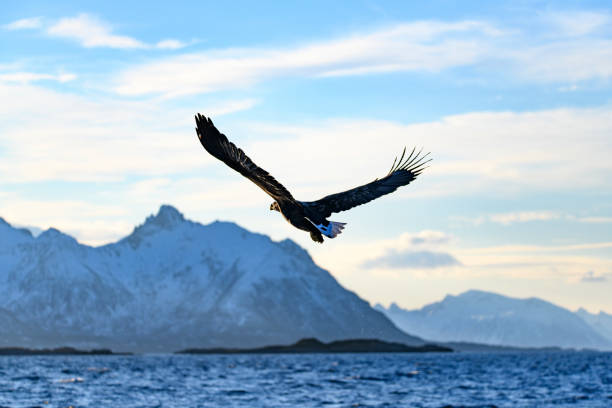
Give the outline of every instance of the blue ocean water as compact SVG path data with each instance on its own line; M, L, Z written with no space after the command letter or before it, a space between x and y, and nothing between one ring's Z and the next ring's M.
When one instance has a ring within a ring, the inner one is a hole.
M294 355L173 355L0 357L0 407L286 407L548 407L612 407L612 353L562 352L556 353L348 354Z

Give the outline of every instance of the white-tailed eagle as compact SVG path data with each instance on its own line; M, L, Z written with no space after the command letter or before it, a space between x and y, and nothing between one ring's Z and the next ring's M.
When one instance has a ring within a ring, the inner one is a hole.
M406 185L415 179L423 170L430 159L427 154L415 153L415 148L407 157L405 148L399 160L395 159L391 168L386 176L361 186L339 193L329 195L319 200L310 202L299 201L293 198L290 192L265 170L255 164L243 151L228 140L226 136L218 131L210 118L197 114L195 118L197 135L202 145L210 154L241 174L257 185L275 200L270 206L270 210L279 211L291 225L299 229L309 232L312 239L316 242L323 243L323 235L332 239L339 235L346 224L327 220L332 213L344 211L395 191L398 187Z

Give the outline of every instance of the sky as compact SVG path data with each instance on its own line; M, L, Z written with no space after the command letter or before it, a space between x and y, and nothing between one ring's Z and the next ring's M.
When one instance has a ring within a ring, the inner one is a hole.
M218 219L231 221L276 240L290 238L308 250L315 261L367 301L415 308L473 288L519 297L536 296L568 308L612 312L612 9L609 1L368 1L250 2L172 2L6 1L0 14L0 216L13 225L43 229L55 227L94 247L119 240L165 203L175 206L189 219L206 224ZM207 154L196 139L193 116L197 112L210 116L219 129L301 200L310 201L383 177L404 146L430 151L434 161L414 182L383 198L330 218L348 224L342 235L319 246L268 209L272 199L247 180Z

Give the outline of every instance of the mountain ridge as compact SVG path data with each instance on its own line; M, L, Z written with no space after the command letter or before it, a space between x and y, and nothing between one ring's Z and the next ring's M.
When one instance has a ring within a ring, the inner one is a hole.
M571 311L536 297L522 299L514 298L491 292L476 290L470 290L457 295L448 295L438 302L434 302L414 310L406 310L393 303L387 308L377 304L375 308L383 312L400 328L432 341L443 342L467 342L501 346L524 347L551 347L612 349L612 341L601 334L588 323Z
M150 215L127 236L115 242L96 247L88 246L52 227L36 237L12 227L6 222L0 225L0 319L13 327L14 331L0 330L0 345L21 345L38 348L65 345L81 348L108 348L125 351L172 351L192 347L255 347L273 344L288 344L304 337L316 337L326 341L368 337L414 345L424 344L423 340L405 333L354 293L343 288L329 273L315 264L308 253L291 240L276 242L264 235L250 232L234 223L219 221L204 225L188 220L174 207L164 204L156 214Z

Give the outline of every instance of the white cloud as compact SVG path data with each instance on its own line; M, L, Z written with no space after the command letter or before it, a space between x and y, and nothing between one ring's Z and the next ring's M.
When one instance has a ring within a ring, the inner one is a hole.
M321 77L359 75L402 71L433 72L464 66L478 67L482 74L509 76L526 81L571 83L593 79L606 79L612 77L612 40L605 35L586 37L610 19L608 14L582 13L574 22L566 14L557 14L547 17L572 35L552 37L525 31L509 29L504 31L484 21L465 21L453 22L421 21L405 23L375 31L293 47L267 48L236 48L185 54L163 59L127 69L114 80L114 90L125 95L163 94L169 96L201 93L240 88L278 77Z
M518 212L494 214L488 216L490 221L504 225L509 225L515 223L521 223L535 221L546 221L559 219L563 216L559 213L551 211L524 211L522 212Z
M470 195L483 192L509 194L537 191L573 191L592 188L612 188L612 165L609 160L612 149L612 110L605 109L564 109L523 113L501 112L483 112L449 116L438 121L405 125L386 121L352 120L323 121L311 126L264 126L250 130L255 137L260 136L246 152L257 152L257 163L262 162L271 174L283 174L283 179L297 181L299 188L305 188L314 180L318 180L316 188L320 195L336 192L340 188L358 185L385 174L394 156L404 145L423 146L432 153L433 163L409 188L399 190L395 196L425 197L457 195ZM334 160L319 160L321 149L334 152ZM283 135L282 139L276 137L266 140L271 135ZM338 163L342 163L342 172L338 171ZM364 155L364 146L368 146L368 152ZM309 190L302 190L304 197Z
M362 35L355 35L337 40L326 41L290 48L275 49L269 48L232 49L186 54L135 67L123 72L116 81L116 92L127 95L137 95L153 93L173 95L192 94L230 88L239 88L268 78L282 76L323 76L372 73L402 70L411 71L436 71L446 68L471 64L478 60L487 50L485 35L498 34L493 27L485 23L468 21L453 23L431 22L408 23Z
M463 222L475 225L480 225L486 222L492 222L507 226L516 223L523 223L535 221L541 221L562 220L586 223L593 223L597 224L606 223L612 223L612 217L599 216L585 217L578 216L571 214L555 211L521 211L517 212L502 213L483 215L476 217L452 216L450 218L456 221Z
M399 251L395 249L390 249L384 254L377 257L368 259L362 263L362 267L366 269L377 269L381 268L392 269L429 269L447 267L460 265L459 261L454 257L448 253L423 250L405 250Z
M186 44L178 40L172 39L168 39L160 41L155 45L156 48L163 49L175 50L178 49L183 48L187 45Z
M552 245L548 246L544 245L507 245L468 249L464 250L465 253L494 254L514 254L537 253L559 253L566 252L587 251L591 250L612 248L612 242L597 242L593 243L560 245Z
M563 86L556 89L560 92L574 92L580 89L576 84L571 84L573 85Z
M582 11L575 10L573 11L562 11L550 12L543 15L543 20L554 26L558 31L556 32L572 37L588 35L609 24L612 20L612 18L608 12Z
M118 35L112 33L112 28L106 23L95 17L85 14L81 14L75 17L62 18L56 23L47 28L48 35L75 40L85 47L91 47L130 48L147 48L146 44L131 37Z
M612 223L612 217L580 217L576 219L581 222L590 223Z
M550 279L565 283L579 282L585 270L612 270L612 260L594 254L594 250L604 251L612 247L612 242L604 242L564 245L507 245L484 247L468 247L462 246L452 240L445 244L421 246L412 244L410 237L416 235L407 233L390 239L368 239L362 242L347 239L340 245L330 245L311 248L315 261L333 271L336 276L354 282L363 278L366 272L371 279L380 278L411 287L415 280L424 279L434 281L442 278L463 281L478 279L490 279L498 280L502 278L533 281L543 279ZM375 291L366 287L365 293ZM409 275L404 272L410 270Z
M405 233L401 235L399 239L407 244L414 246L427 246L432 247L449 244L452 240L451 236L443 232L430 230L424 230L417 233Z
M594 243L563 245L507 245L476 248L458 248L453 251L464 265L465 277L486 276L517 278L529 280L548 279L554 279L568 283L579 282L584 275L584 270L612 270L612 261L604 256L593 255L593 250L605 250L612 247L612 242L598 242Z
M595 109L566 109L521 113L474 113L450 116L437 121L413 124L368 120L324 120L309 126L290 126L259 123L238 124L250 137L250 143L240 143L240 134L232 134L230 129L220 127L260 165L279 178L299 197L321 196L367 182L386 173L394 157L404 145L424 146L433 154L433 163L411 186L396 193L395 198L463 195L487 192L510 194L534 191L573 191L592 188L610 188L612 168L609 158L612 153L612 111L607 108ZM253 99L231 100L192 109L173 108L163 102L141 101L123 101L111 98L88 99L80 96L64 94L29 85L12 85L0 83L0 91L5 97L0 100L0 141L5 155L0 162L0 177L18 182L40 180L116 180L135 175L154 177L182 174L202 168L215 160L201 153L191 122L195 110L216 116L250 108L257 102ZM506 216L506 222L538 216L552 218L551 214L533 214ZM334 151L335 161L320 160L320 151ZM38 140L33 145L22 140ZM368 154L364 156L364 146L368 146ZM338 163L342 163L342 171L338 171Z
M42 17L33 17L31 18L26 18L15 21L2 26L4 29L11 30L34 29L42 27Z
M214 159L203 152L195 134L193 120L194 110L169 107L162 102L142 101L128 101L99 97L93 100L82 96L62 93L31 85L5 83L0 81L0 139L0 179L16 182L41 181L45 180L82 181L122 180L130 176L158 177L202 169ZM251 108L257 101L250 99L233 101L226 100L212 106L201 106L202 112L211 112L217 116ZM26 140L36 140L36 143L25 143Z
M176 39L165 39L153 44L149 44L129 36L115 34L112 26L108 23L94 16L84 13L82 13L74 17L64 17L51 24L46 24L45 33L50 36L69 39L75 41L88 48L99 47L104 47L120 49L149 49L172 50L183 48L188 44ZM30 29L43 29L43 21L41 17L36 17L18 20L1 27L9 30Z
M132 67L121 73L111 81L114 91L126 95L161 94L168 96L204 93L226 89L236 89L277 77L320 77L358 75L405 71L434 72L462 66L477 67L481 74L510 76L520 80L542 82L561 82L563 90L573 90L577 82L595 79L604 80L612 77L612 40L604 29L612 19L608 12L552 12L535 21L540 25L532 30L509 28L501 29L486 21L459 21L455 22L419 21L404 23L374 31L290 47L277 47L233 48L178 55ZM46 28L48 35L75 40L85 47L105 47L131 49L177 50L188 45L180 40L169 38L153 43L147 43L132 37L116 34L110 24L88 14L81 14L75 17L65 17ZM41 27L41 21L34 19L20 20L11 24Z
M430 274L433 270L443 266L444 274L462 268L461 263L454 255L452 248L456 248L453 237L441 231L424 230L419 232L406 232L394 237L383 239L368 239L364 241L355 241L354 237L349 236L343 237L341 242L328 241L325 245L309 249L316 261L324 267L334 272L335 276L353 276L360 271L367 269L381 273L388 273L399 278L402 274L399 270L410 269L411 276L418 276L422 273Z
M590 80L608 80L612 75L612 40L609 29L612 16L608 11L551 11L543 13L528 30L524 30L514 37L510 43L500 44L496 47L499 60L508 62L513 73L525 80L547 83L556 82L564 83L560 91L574 91L579 88L574 82Z
M574 82L592 79L607 79L612 77L612 40L604 38L600 39L583 39L556 40L545 44L512 49L507 51L506 58L510 59L515 66L516 72L523 78L528 80L547 83L554 82Z
M175 50L185 47L187 44L175 39L168 39L162 40L153 45L144 42L129 36L119 35L115 34L111 25L103 21L96 17L86 14L81 14L75 17L69 17L63 18L48 27L46 31L48 35L56 37L65 38L79 42L83 46L88 48L99 47L104 47L122 49L148 49L153 48L165 50Z
M362 260L359 267L369 269L419 269L424 270L443 267L448 268L460 266L462 265L452 254L448 253L449 248L453 246L453 237L441 231L424 230L416 233L405 232L395 238L371 243L368 251L359 252Z
M580 280L581 282L592 283L599 283L606 282L607 280L607 276L602 274L595 274L595 272L591 270L589 271L588 271L582 276Z
M47 80L56 81L62 83L68 82L76 79L76 75L68 73L56 74L33 73L31 72L12 72L8 73L0 73L0 81L7 82L26 83L38 81Z
M203 108L204 109L199 112L207 116L214 117L239 111L250 109L259 103L256 99L243 99L241 100L220 101L214 105Z

